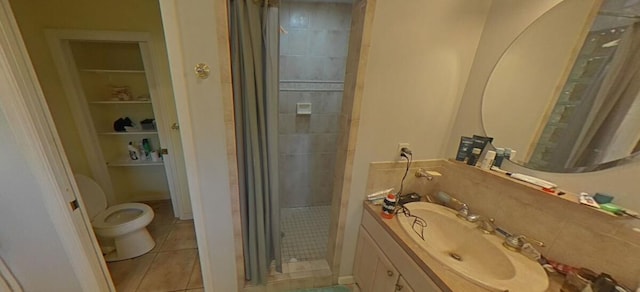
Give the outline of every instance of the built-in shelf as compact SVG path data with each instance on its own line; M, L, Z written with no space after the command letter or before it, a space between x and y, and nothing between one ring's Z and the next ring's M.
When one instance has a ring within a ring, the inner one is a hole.
M123 132L116 132L113 131L109 132L101 132L98 134L103 135L139 135L152 134L156 134L159 132L155 131L141 131Z
M573 192L558 188L559 189L555 189L553 195L545 191L539 186L530 183L515 179L503 173L491 170L486 170L476 167L468 166L463 162L457 161L454 159L450 159L448 160L456 165L464 167L468 167L472 169L486 173L502 179L510 181L514 183L528 187L536 190L542 194L565 200L579 205L582 207L595 211L597 213L615 217L621 217L605 210L597 208L582 204L579 202L579 198L577 194ZM563 192L563 195L558 195L558 192Z
M130 160L121 160L123 161L119 161L107 162L107 166L112 167L123 167L142 166L161 166L163 165L163 161L159 161L141 160L136 161Z
M127 73L132 74L130 73L136 74L140 74L140 73L144 74L146 72L143 70L123 70L105 69L81 69L79 70L83 72L100 73Z
M88 103L93 104L151 104L151 101L149 100L132 100L128 101L110 100L105 100L101 101L91 101Z

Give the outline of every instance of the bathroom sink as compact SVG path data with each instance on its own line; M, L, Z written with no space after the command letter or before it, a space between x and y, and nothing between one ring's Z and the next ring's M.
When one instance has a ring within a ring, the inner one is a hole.
M410 210L410 214L423 219L426 224L426 228L413 217L403 215L399 213L397 217L402 227L409 235L415 241L432 257L448 269L474 283L493 291L546 291L548 284L548 278L542 267L537 263L518 253L507 250L502 245L502 237L482 233L475 225L457 217L455 211L439 205L422 202L416 202L404 205Z

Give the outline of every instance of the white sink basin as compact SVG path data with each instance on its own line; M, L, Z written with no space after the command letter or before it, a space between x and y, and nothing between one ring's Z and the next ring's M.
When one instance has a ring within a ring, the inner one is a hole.
M546 291L548 284L548 277L540 265L518 253L507 250L502 245L502 238L482 233L475 225L457 217L455 211L436 204L421 202L416 202L405 205L412 215L422 218L427 224L427 228L422 228L418 224L414 224L415 218L408 217L402 214L397 215L400 224L413 240L417 242L428 254L453 272L483 287L493 291ZM421 229L424 241L419 234Z

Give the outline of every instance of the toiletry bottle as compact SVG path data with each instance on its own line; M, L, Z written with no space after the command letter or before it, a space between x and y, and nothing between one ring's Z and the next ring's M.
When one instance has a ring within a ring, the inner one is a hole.
M133 144L134 143L130 141L127 147L128 149L129 156L131 160L138 160L139 158L139 152Z
M460 144L458 150L458 152L456 156L456 160L459 161L466 161L470 152L474 142L473 138L462 136L460 140Z
M147 160L147 153L145 153L144 149L144 145L143 147L142 142L144 141L140 140L140 142L138 144L138 150L140 154L140 160Z
M397 200L395 195L390 193L391 194L388 194L384 201L382 205L382 211L381 216L384 218L388 219L392 219L394 215L395 211L396 202Z
M516 150L511 149L510 154L509 160L511 161L515 161L516 156L517 152Z
M496 156L496 152L491 150L488 150L486 154L480 165L481 170L482 169L489 170L493 164L494 160Z
M149 158L152 150L151 147L149 140L149 139L144 138L142 141L142 146L144 151L145 157Z
M504 160L510 160L512 149L510 148L505 148L504 153Z
M482 150L479 148L473 148L473 149L471 153L468 158L467 163L469 165L475 166L480 155Z
M493 166L500 167L504 158L505 153L505 149L503 148L496 148L496 156L494 161Z

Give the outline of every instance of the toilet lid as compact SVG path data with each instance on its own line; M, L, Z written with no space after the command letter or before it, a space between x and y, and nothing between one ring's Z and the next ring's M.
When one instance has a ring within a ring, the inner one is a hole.
M103 211L107 208L107 204L106 197L103 191L99 185L95 181L90 178L76 173L75 178L77 184L89 218L93 220L99 213Z

